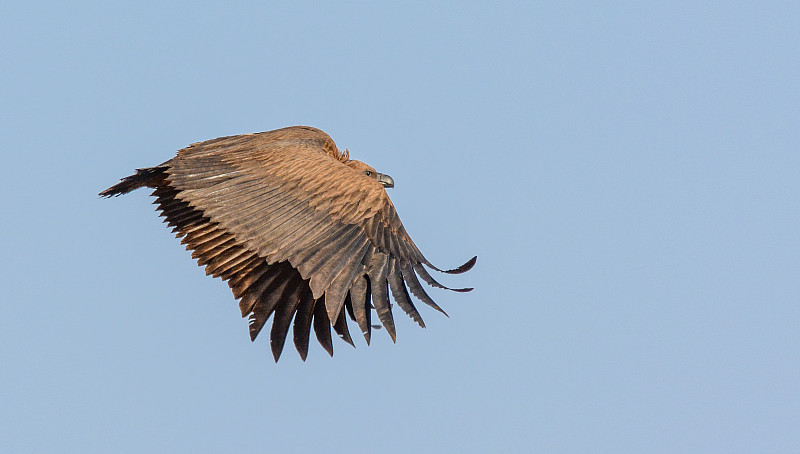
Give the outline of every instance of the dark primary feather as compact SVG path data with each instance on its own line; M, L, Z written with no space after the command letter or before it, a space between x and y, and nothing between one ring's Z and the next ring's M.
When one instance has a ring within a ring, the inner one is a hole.
M447 288L434 279L424 267L450 274L464 273L475 265L476 256L457 268L441 271L424 257L406 232L382 184L377 179L375 170L339 151L330 137L318 129L299 126L261 133L220 138L192 145L179 151L176 157L156 167L142 169L99 194L105 197L117 196L141 187L153 187L159 212L207 274L225 279L240 303L241 315L248 318L251 338L255 340L271 317L270 344L275 361L280 357L291 325L295 347L303 360L307 358L311 326L324 350L333 355L331 327L341 339L353 345L345 312L356 322L368 345L371 339L373 309L394 342L396 334L390 298L421 327L426 326L410 295L443 313L420 283L418 276L433 287ZM449 289L461 292L472 289Z
M333 356L333 347L330 330L330 324L324 304L319 298L316 302L313 315L313 327L318 341L329 354L331 356Z
M371 338L371 292L369 288L369 281L365 275L358 275L351 285L349 292L354 316L361 331L365 338L367 344L369 345Z
M309 289L304 289L295 315L293 327L293 338L295 346L301 357L304 361L306 359L308 350L310 331L312 320L312 316L314 308L316 302L313 297Z
M387 275L388 257L382 253L374 255L367 275L371 283L372 295L372 300L379 319L390 335L393 342L396 341L396 336L395 327L390 305L387 284Z

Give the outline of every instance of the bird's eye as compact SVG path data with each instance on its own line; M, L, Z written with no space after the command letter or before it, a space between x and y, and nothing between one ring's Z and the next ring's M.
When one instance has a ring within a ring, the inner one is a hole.
M372 171L366 170L365 169L364 174L367 176L372 176Z

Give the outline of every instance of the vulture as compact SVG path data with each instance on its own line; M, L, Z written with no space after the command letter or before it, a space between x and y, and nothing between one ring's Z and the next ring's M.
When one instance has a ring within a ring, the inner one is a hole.
M397 340L389 293L396 304L421 327L426 326L410 295L444 314L420 283L420 279L431 286L465 293L472 288L449 288L437 282L425 268L451 274L464 273L474 266L477 256L455 269L443 270L431 264L418 249L403 226L385 190L394 186L392 178L357 160L349 160L349 151L340 152L331 137L321 130L301 125L270 131L219 138L193 144L178 151L175 157L155 167L142 168L99 194L103 197L119 196L141 187L152 187L158 211L207 274L226 280L239 304L242 317L249 317L249 335L253 342L271 316L270 345L276 363L280 357L291 324L296 349L304 362L307 356L312 324L317 340L332 357L331 327L340 338L354 346L346 318L355 322L369 345L374 314L393 340Z

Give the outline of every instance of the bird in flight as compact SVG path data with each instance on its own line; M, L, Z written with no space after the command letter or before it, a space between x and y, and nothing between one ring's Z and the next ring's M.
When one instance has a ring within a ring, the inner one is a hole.
M385 189L395 186L392 178L357 160L350 160L348 151L340 152L331 138L321 130L305 126L295 126L272 131L219 138L190 145L159 166L140 169L98 195L106 197L119 196L141 187L153 188L159 212L207 274L226 280L239 302L242 317L249 317L249 333L253 342L271 316L270 344L274 359L278 362L291 324L294 344L304 362L307 357L311 326L321 346L332 356L331 327L344 340L354 346L348 327L347 317L354 321L370 344L373 311L394 342L396 337L389 292L397 305L422 327L426 326L410 295L444 314L420 283L419 278L432 286L464 293L472 288L451 289L437 282L424 267L450 274L464 273L474 266L477 256L455 269L443 270L432 265L417 248L403 226Z

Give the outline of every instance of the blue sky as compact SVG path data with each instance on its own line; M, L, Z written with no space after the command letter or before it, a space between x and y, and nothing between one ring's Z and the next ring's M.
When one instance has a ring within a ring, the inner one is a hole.
M0 8L0 106L4 178L0 311L0 447L5 452L525 452L560 453L791 452L800 444L800 305L800 124L800 9L795 2L679 2L663 2L387 3L6 2ZM377 331L371 346L335 343L333 359L315 344L303 364L290 346L276 365L263 338L252 345L227 285L204 275L156 216L147 191L108 201L95 195L136 168L159 164L191 142L294 125L313 125L327 131L341 148L395 178L390 194L408 231L430 261L448 268L478 254L477 268L463 276L441 278L449 285L476 287L470 295L431 291L450 318L426 309L424 329L397 315L398 343Z

